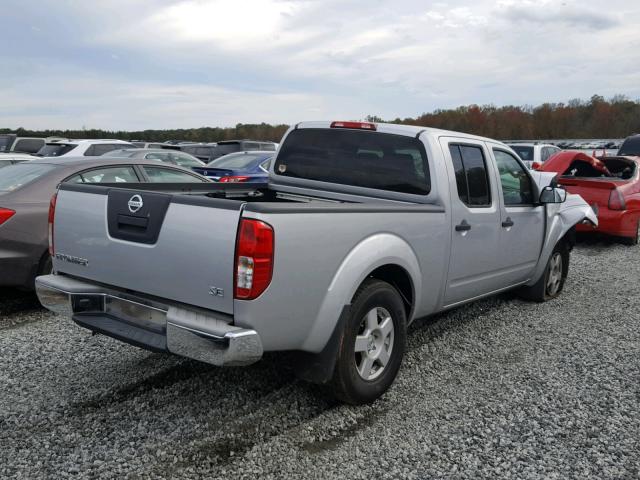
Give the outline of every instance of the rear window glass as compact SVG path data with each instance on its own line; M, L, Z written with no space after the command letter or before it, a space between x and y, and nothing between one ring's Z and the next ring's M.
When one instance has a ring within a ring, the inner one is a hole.
M240 153L229 154L219 158L207 164L207 166L214 168L231 169L242 169L248 167L258 159L265 158L263 154L258 155L240 152Z
M37 152L41 148L43 147L45 143L44 139L19 139L16 143L14 147L14 151L20 152L33 153Z
M0 152L9 151L11 145L12 145L13 141L13 137L7 136L0 136Z
M37 153L38 156L47 157L55 157L63 155L67 153L76 148L76 145L70 144L65 144L59 143L57 144L48 144L41 148Z
M523 161L533 161L534 157L534 148L530 146L525 146L509 145Z
M413 137L383 133L343 129L300 129L290 132L281 148L275 166L275 172L279 175L347 185L405 193L424 195L430 192L430 182L427 158L422 142Z
M55 168L53 165L24 162L25 163L16 164L8 166L2 169L2 173L0 176L0 192L11 192L39 178Z
M200 147L195 150L195 155L204 156L210 156L212 152L213 148L211 147Z
M219 143L216 148L216 155L221 156L230 153L242 151L241 143L236 142L228 143L221 144Z
M618 155L640 156L640 134L626 139L619 150Z

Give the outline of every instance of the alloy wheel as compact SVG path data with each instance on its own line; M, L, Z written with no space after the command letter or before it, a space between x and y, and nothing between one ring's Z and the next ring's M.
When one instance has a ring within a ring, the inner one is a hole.
M380 376L386 367L390 360L394 342L394 327L393 320L389 311L382 307L375 307L368 312L361 321L360 328L355 340L355 363L359 376L365 380L370 381L375 379Z
M562 256L559 252L555 252L550 260L549 265L549 272L546 285L547 293L550 297L556 295L559 291L562 284L563 265Z

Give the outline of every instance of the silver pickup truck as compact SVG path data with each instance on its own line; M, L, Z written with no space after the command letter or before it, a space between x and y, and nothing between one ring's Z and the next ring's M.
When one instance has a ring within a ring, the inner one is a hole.
M538 302L557 297L563 289L574 239L574 226L580 222L598 223L593 211L579 196L570 195L553 185L553 175L529 171L508 146L490 139L428 128L357 122L303 122L289 129L272 163L268 184L191 186L183 192L180 185L127 187L72 184L61 184L50 213L51 250L55 274L37 278L37 291L43 306L72 318L78 325L143 348L164 351L218 365L247 365L260 359L265 351L289 351L300 377L327 385L338 399L355 404L373 401L391 385L400 367L406 344L407 326L412 320L510 289Z

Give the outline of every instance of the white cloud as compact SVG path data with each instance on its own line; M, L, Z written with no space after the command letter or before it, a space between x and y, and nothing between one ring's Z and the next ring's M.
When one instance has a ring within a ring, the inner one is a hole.
M0 125L76 126L80 124L109 128L139 128L222 125L253 121L288 122L311 118L359 118L370 113L389 118L413 116L429 110L472 103L519 104L623 93L635 98L640 96L639 68L636 57L640 42L636 24L625 20L640 16L640 4L623 0L599 1L501 0L421 2L417 0L376 1L366 0L117 0L94 2L44 0L43 8L57 12L69 28L59 29L60 20L38 23L25 12L25 21L39 29L30 41L52 43L37 46L48 55L30 58L19 54L3 61L7 71L0 78L0 88L10 95L11 108L0 111Z

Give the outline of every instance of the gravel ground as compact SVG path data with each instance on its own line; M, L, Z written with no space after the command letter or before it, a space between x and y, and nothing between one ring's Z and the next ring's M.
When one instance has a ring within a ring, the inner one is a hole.
M640 292L640 248L597 241L579 245L573 253L570 277L561 298L545 304L529 304L506 295L414 323L404 364L393 388L374 405L356 408L339 405L323 396L320 390L295 379L275 356L247 368L221 369L167 355L149 353L101 336L93 336L68 321L38 309L33 296L13 291L0 292L0 478L202 478L519 478L640 478Z

